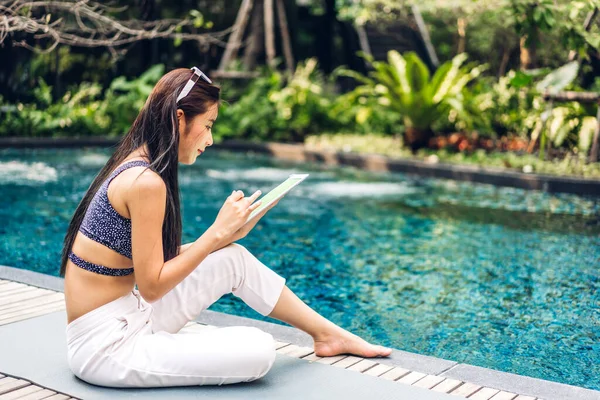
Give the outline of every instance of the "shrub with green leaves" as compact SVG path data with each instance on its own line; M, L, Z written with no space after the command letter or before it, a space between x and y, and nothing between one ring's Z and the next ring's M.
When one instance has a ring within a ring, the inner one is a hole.
M111 133L120 134L127 132L140 111L155 85L165 72L165 67L161 63L150 68L137 78L133 80L129 81L123 76L118 77L113 80L105 95L106 109L106 116L111 119Z
M359 94L368 94L377 98L379 103L395 111L402 117L405 128L404 136L406 144L414 150L426 146L433 133L434 125L442 120L446 119L450 110L463 111L463 90L467 84L480 75L484 67L471 64L463 65L467 58L466 54L460 54L444 64L431 76L427 67L413 51L403 55L392 49L388 54L388 62L374 61L370 56L364 56L375 69L366 77L354 71L345 70L339 73L354 78L364 84L355 89Z
M35 137L74 136L105 133L110 124L110 120L104 113L105 103L97 98L101 93L101 88L99 84L83 83L66 92L64 96L57 102L53 102L52 95L52 87L46 84L44 80L40 79L37 87L32 91L37 102L28 104L19 103L15 105L4 103L0 96L0 136L30 136Z
M466 113L459 116L459 125L485 132L497 132L501 134L514 134L535 142L539 140L540 156L544 157L544 149L549 145L556 148L565 147L577 152L587 153L591 146L593 132L596 122L595 114L597 109L595 105L586 105L575 102L567 102L555 103L551 108L549 101L543 101L542 92L557 93L566 89L574 90L578 89L573 83L578 75L578 62L571 62L555 70L542 69L524 72L520 71L511 71L492 85L474 86L467 91L467 104L477 105L479 115L485 118L470 118Z
M215 135L218 140L229 138L238 138L279 141L302 141L309 132L318 132L322 129L326 129L333 125L328 116L331 96L326 88L323 76L316 70L316 59L310 59L303 63L299 63L293 75L288 77L284 73L274 70L265 70L261 76L251 81L243 95L237 100L230 103L225 102L221 108L219 121L215 126Z

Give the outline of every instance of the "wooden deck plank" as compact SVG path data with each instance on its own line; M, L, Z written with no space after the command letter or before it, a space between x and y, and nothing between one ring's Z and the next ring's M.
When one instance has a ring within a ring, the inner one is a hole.
M491 400L512 400L516 398L517 396L517 394L509 392L504 391L500 391L491 398Z
M385 379L394 381L410 373L411 372L410 370L398 367L394 367L394 368L383 374L379 376Z
M364 359L359 362L349 367L348 370L356 371L362 373L375 366L378 365L377 362L370 360Z
M66 400L70 398L68 395L63 395L65 394L58 393L58 394L48 397L44 400Z
M42 391L44 388L30 384L30 385L17 390L16 390L0 395L0 400L11 400L18 399L24 396L37 392Z
M48 389L43 389L43 390L32 393L23 397L19 397L18 400L38 400L47 399L47 398L56 394L57 393L53 391Z
M24 293L17 294L5 297L0 298L0 306L25 300L37 297L40 297L52 294L56 293L55 292L48 290L38 288L36 290Z
M0 312L13 309L24 309L49 303L54 302L58 300L64 300L64 293L56 293L51 295L27 300L20 302L8 304L0 307Z
M13 289L18 288L26 287L29 286L21 283L8 281L7 280L6 284L1 286L0 289L0 293L4 292L5 291L9 291Z
M16 381L18 379L11 377L4 377L0 379L0 386L1 386L8 383Z
M488 387L483 387L483 388L476 392L471 396L470 395L469 399L474 400L488 400L493 396L499 392L499 390L490 388Z
M26 286L21 287L13 288L9 290L0 290L0 298L7 297L11 295L33 291L38 289L38 288Z
M412 385L426 376L426 375L427 374L419 372L413 371L399 379L397 382L409 385Z
M344 355L336 355L338 356L328 357L324 357L316 361L316 362L330 365L341 360L342 359L347 357Z
M275 346L276 350L278 350L286 346L290 345L290 343L284 342L282 342L275 340Z
M298 349L290 353L287 354L290 356L300 358L306 357L306 356L314 353L314 351L312 348L300 346Z
M348 356L332 364L334 366L339 368L343 368L345 369L363 360L364 360L364 358L353 356Z
M474 393L480 389L482 388L480 387L482 386L471 383L465 383L449 393L452 395L455 395L460 396L467 397Z
M317 356L314 352L310 354L307 356L301 358L305 360L311 362L317 361L323 358L319 356Z
M14 381L4 384L3 383L0 387L0 395L17 390L18 389L31 385L31 383L27 381L18 379L15 379Z
M393 366L384 364L378 364L375 366L365 371L364 374L378 377L389 371L394 368Z
M59 307L63 307L67 306L63 300L57 300L47 304L42 304L35 307L24 309L12 309L0 311L0 324L5 320L11 319L15 316L23 315L27 315L31 313L35 313L37 311L41 311L49 309L53 309Z
M292 345L291 345L283 347L281 350L277 350L279 354L284 354L291 357L301 358L306 356L314 352L312 348L300 346Z
M414 386L430 389L432 388L444 380L445 378L440 376L432 375L426 375L425 377L414 383Z
M65 305L63 300L57 300L53 302L46 304L31 307L23 309L11 309L0 311L0 325L3 320L12 318L12 317L26 314L37 310L41 310L52 309L58 306Z
M42 310L33 312L28 312L22 315L0 321L0 325L3 325L23 320L39 316L66 309L64 304L60 304L59 306L55 306L55 308L47 309Z
M277 348L277 353L280 354L287 354L290 352L297 350L300 347L294 344L289 344L287 345L282 347L278 349Z
M464 383L463 382L459 380L453 379L446 379L440 383L432 388L431 390L438 392L447 393L448 393L455 389L460 385Z

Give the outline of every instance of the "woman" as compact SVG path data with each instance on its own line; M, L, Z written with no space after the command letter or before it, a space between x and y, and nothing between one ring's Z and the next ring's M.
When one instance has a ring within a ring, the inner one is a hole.
M259 191L246 198L241 191L235 191L227 198L210 228L193 243L180 246L182 233L178 180L178 163L191 164L213 143L211 130L218 113L220 91L198 68L173 70L162 77L153 90L128 133L93 182L76 210L65 238L60 272L65 278L65 296L68 320L66 329L69 365L74 374L89 383L114 387L142 387L227 384L256 380L268 372L275 360L274 340L271 335L253 327L226 327L193 334L176 333L226 293L233 293L259 313L281 320L313 336L316 356L326 356L347 353L365 357L388 356L392 349L373 345L330 322L310 308L285 286L285 279L264 265L243 247L233 243L247 235L267 210L245 226L246 217L260 204Z

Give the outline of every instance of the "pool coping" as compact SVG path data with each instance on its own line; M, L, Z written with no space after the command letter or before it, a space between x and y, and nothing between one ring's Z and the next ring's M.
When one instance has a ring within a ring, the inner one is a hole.
M378 154L342 152L330 150L316 150L307 148L304 144L293 144L269 142L263 143L235 140L232 140L213 145L215 149L234 151L250 151L269 155L276 158L301 162L317 162L329 165L345 165L378 172L397 172L428 177L441 178L519 188L529 190L537 190L553 193L565 193L600 196L600 179L556 176L544 174L531 174L466 164L430 163L423 161L389 157ZM0 139L0 148L66 148L92 146L111 147L117 144L121 137L53 138L29 138L5 137Z
M385 359L386 363L394 366L455 379L501 390L549 400L581 399L586 400L600 400L600 391L509 373L447 360L394 349L392 356ZM309 335L293 327L276 324L209 310L205 310L195 321L204 324L219 326L254 326L272 334L278 340L284 340L290 343L301 346L312 347L312 340ZM64 292L64 279L32 271L0 265L0 279L5 279L47 289Z

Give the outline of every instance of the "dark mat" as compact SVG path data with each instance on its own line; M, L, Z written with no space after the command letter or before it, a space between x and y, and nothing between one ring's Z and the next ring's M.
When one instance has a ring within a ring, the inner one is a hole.
M456 398L451 396L334 367L278 354L274 365L265 377L253 382L219 386L196 386L165 388L133 389L117 389L94 386L80 380L73 375L66 362L66 339L65 335L66 315L64 310L39 317L6 325L0 327L0 372L24 378L40 385L84 399L121 398L198 398L231 399L348 399L418 399L427 400Z

